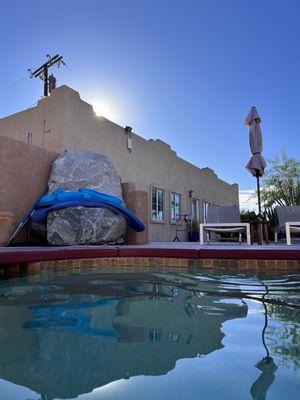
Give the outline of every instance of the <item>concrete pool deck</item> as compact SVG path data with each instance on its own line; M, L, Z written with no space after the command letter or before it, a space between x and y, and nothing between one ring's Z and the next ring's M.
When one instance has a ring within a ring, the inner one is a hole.
M9 268L15 272L24 270L30 273L36 273L42 270L57 270L73 268L104 266L142 266L151 267L155 266L178 267L225 268L244 270L260 270L271 269L283 271L288 270L300 270L300 244L288 246L282 244L256 245L222 244L212 243L208 245L200 246L199 243L185 242L153 242L146 245L134 246L130 245L118 246L80 246L58 247L8 247L0 248L0 264L2 269Z

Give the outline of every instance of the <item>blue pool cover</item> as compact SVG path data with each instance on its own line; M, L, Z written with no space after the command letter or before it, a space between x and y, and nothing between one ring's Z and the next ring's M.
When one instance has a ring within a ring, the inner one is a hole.
M80 189L77 191L68 192L58 188L53 193L43 196L35 206L32 215L32 221L40 223L44 223L46 221L48 213L51 211L64 208L80 206L87 207L102 207L108 209L114 213L123 216L126 220L129 226L136 231L140 232L144 230L144 225L140 219L133 213L125 207L123 201L117 197L98 192L91 189Z

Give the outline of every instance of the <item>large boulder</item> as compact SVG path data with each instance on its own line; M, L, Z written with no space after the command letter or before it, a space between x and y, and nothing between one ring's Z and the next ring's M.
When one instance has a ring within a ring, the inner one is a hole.
M93 244L120 243L124 242L126 230L126 222L124 217L115 214L109 210L104 208L99 208L85 207L77 206L53 211L48 214L47 223L47 238L49 243L55 245L72 245ZM67 191L75 191L81 188L86 188L93 189L100 192L116 196L122 200L122 191L119 177L110 159L104 155L91 152L79 152L69 151L64 153L54 162L49 182L49 193L53 192L55 189L60 188Z

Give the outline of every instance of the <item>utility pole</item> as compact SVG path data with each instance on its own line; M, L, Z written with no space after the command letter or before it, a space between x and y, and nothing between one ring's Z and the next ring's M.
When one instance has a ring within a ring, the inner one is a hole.
M65 65L64 60L63 62L63 57L58 54L53 57L49 55L45 56L49 59L47 61L33 72L31 71L33 70L29 69L28 70L30 77L31 78L35 77L34 78L38 77L42 80L44 81L44 96L48 96L49 88L48 69L54 65L57 64L58 68L61 64Z

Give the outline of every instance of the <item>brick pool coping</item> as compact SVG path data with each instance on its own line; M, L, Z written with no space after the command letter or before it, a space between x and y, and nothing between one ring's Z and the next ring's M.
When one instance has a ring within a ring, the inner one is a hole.
M24 247L0 248L0 265L4 266L13 265L33 272L38 270L49 269L60 269L84 267L106 266L160 266L215 268L256 269L300 270L300 246L293 246L288 248L284 246L238 246L200 246L196 244L159 243L142 246L98 246L42 247Z

